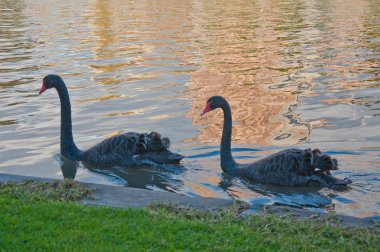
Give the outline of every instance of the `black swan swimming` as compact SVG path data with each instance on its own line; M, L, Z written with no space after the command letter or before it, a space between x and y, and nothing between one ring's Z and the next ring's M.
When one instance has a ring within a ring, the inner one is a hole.
M299 149L289 149L278 152L255 162L247 164L240 164L236 163L232 156L231 151L232 118L230 106L222 96L214 96L209 98L201 115L203 115L217 108L222 108L224 115L224 120L220 151L221 166L222 170L228 174L239 176L258 182L286 186L296 186L317 185L329 187L338 186L345 186L353 182L348 179L339 179L332 176L330 171L338 169L337 160L327 155L323 155L319 149L307 149L303 150Z
M78 149L73 140L71 115L71 107L69 95L66 85L60 76L51 74L44 77L42 86L39 92L41 95L46 89L55 88L59 95L61 106L61 123L60 146L61 154L71 160L77 160L98 167L125 166L138 166L151 161L157 164L178 163L184 156L169 151L170 141L168 138L162 138L158 132L144 133L129 132L108 138L87 150L82 150Z

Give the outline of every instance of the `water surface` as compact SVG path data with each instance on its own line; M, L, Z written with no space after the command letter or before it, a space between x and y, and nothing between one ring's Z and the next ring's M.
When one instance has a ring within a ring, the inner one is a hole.
M347 1L340 0L238 1L123 1L80 0L28 1L4 0L0 5L0 172L53 178L72 177L79 181L170 191L186 195L241 199L255 206L263 204L282 204L313 209L317 211L333 210L337 212L362 217L369 216L379 218L380 208L380 90L380 2L371 0ZM293 188L270 186L230 177L222 172L219 166L219 147L223 114L218 111L199 117L208 96L223 95L231 104L234 122L233 137L233 154L239 162L248 162L285 148L320 148L339 159L340 170L334 173L341 178L347 177L355 182L347 190L335 190L324 188ZM172 150L189 156L176 166L132 168L94 169L61 157L59 153L59 100L55 90L49 90L39 97L38 92L44 76L51 73L61 74L68 86L72 102L74 138L79 147L85 149L111 135L126 131L149 132L153 130L171 138Z

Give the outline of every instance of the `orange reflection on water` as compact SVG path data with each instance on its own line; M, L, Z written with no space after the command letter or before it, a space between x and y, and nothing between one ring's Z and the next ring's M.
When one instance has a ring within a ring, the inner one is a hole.
M93 98L83 99L78 99L73 102L77 103L81 103L94 102L98 102L105 101L113 99L127 98L127 96L123 95L107 95L105 96L97 97Z
M208 188L198 184L189 182L190 181L184 181L184 184L192 188L196 194L202 197L217 198L218 198L218 194L217 194L212 190Z
M234 143L253 143L262 145L271 144L276 140L276 144L295 144L308 137L309 131L308 125L300 124L291 126L288 119L282 115L288 112L290 104L297 104L297 86L290 86L279 89L269 89L268 86L286 81L296 71L303 66L296 61L285 62L281 53L286 48L282 33L275 29L277 20L276 15L263 18L262 12L280 13L279 7L276 3L268 2L258 4L252 3L237 4L227 2L223 6L218 5L219 12L212 12L204 24L205 30L203 34L206 45L202 48L203 56L202 67L192 75L189 94L193 102L192 108L188 115L195 124L208 125L200 131L198 139L202 141L219 142L221 137L222 119L222 112L213 112L201 118L199 116L208 97L218 95L225 97L231 105L233 119L236 123L233 128L232 139Z
M355 90L376 82L379 78L374 75L378 67L378 59L370 57L372 51L377 51L375 42L363 39L369 32L373 35L378 32L369 17L376 16L377 8L366 1L352 1L348 4L344 1L257 1L253 2L239 1L234 3L226 2L222 4L211 2L198 5L199 11L208 13L207 17L196 16L196 45L200 46L199 51L202 56L201 67L193 74L189 89L189 97L193 102L188 116L192 119L194 124L206 126L200 130L198 140L216 143L220 141L222 126L222 112L210 113L203 117L198 117L210 95L222 95L230 102L234 123L232 138L233 143L243 143L265 145L293 145L308 140L312 128L324 126L328 123L327 119L319 118L314 121L303 121L295 111L300 102L300 96L319 96L313 90L313 86L321 85L318 80L327 75L325 91L331 93L338 93L344 90ZM335 101L367 105L374 101L363 101L340 98ZM367 47L368 59L357 57ZM346 19L354 11L354 18ZM372 15L363 15L364 11L369 11Z
M194 104L190 111L189 115L194 118L194 123L208 125L208 127L200 131L199 140L217 142L220 140L223 121L222 111L210 113L200 118L199 114L202 110L208 97L215 95L222 95L229 101L233 115L233 120L238 122L233 129L233 141L239 143L246 143L269 144L273 138L278 137L280 133L288 128L289 121L280 114L286 113L287 105L293 103L296 98L289 92L269 92L257 85L245 85L240 82L255 83L255 80L241 76L241 81L230 74L221 74L202 72L198 72L193 75L191 87L198 86L194 91L190 92ZM305 135L305 129L295 127L291 130L296 142Z

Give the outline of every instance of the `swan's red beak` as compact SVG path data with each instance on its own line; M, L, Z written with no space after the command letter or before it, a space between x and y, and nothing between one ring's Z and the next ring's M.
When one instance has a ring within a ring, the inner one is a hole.
M46 89L45 85L42 85L40 91L39 90L39 95L43 93Z
M209 112L210 111L211 111L210 105L209 102L207 102L205 107L202 113L201 112L201 116Z

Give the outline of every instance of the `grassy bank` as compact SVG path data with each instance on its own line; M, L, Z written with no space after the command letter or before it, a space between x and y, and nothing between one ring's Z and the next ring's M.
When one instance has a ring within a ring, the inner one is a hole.
M222 211L208 213L177 207L155 206L146 210L124 209L116 209L104 207L89 207L76 203L76 199L88 195L91 191L72 182L49 184L29 182L22 185L0 185L0 251L33 251L37 250L94 251L167 251L185 250L196 251L301 251L377 251L380 246L380 236L369 229L346 229L329 226L315 222L295 222L289 219L282 219L270 216L260 217L240 218L236 217L236 208L227 209Z

